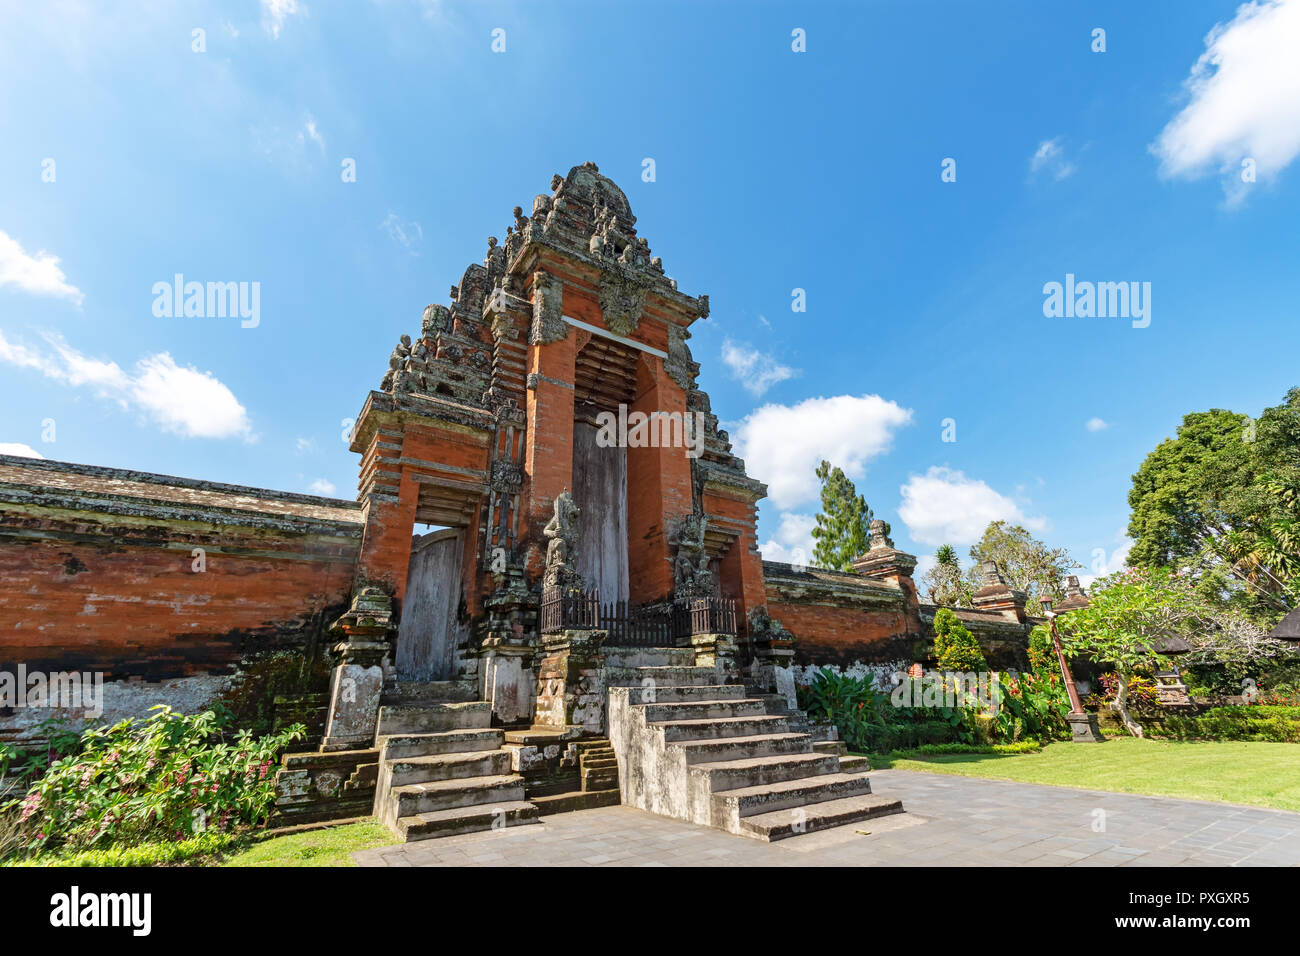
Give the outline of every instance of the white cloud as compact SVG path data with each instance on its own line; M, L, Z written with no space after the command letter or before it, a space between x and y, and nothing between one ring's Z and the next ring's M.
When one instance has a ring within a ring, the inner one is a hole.
M315 451L315 443L313 439L302 437L297 437L295 445L296 453L300 454Z
M313 494L328 497L334 496L337 489L333 483L323 478L319 478L311 482L308 487L308 491Z
M422 241L423 236L421 224L415 221L407 221L391 210L385 220L380 223L380 228L386 230L390 238L400 244L414 255L418 255L416 248Z
M771 356L751 347L746 343L735 343L728 338L722 345L722 359L730 371L732 378L740 382L745 389L756 396L761 396L773 385L793 377L797 374L795 370L778 362Z
M1115 534L1116 547L1107 555L1106 549L1099 547L1092 550L1089 564L1092 574L1078 574L1082 588L1088 588L1096 579L1119 572L1126 567L1128 556L1134 542L1127 537L1126 530L1122 529Z
M166 352L147 355L138 361L133 372L128 373L114 362L87 357L56 336L45 336L54 353L38 351L18 343L10 343L0 333L0 361L20 367L37 369L45 376L73 387L89 387L100 398L142 411L165 431L188 437L219 438L240 437L250 441L255 439L247 413L228 387L208 372L181 366Z
M7 455L42 459L45 457L28 445L21 443L8 443L0 442L0 455Z
M793 563L811 564L815 543L811 532L816 524L815 516L785 512L780 515L780 523L773 537L758 546L765 560Z
M1094 417L1085 422L1085 428L1091 432L1095 432L1107 429L1110 424L1098 417Z
M864 476L867 461L889 450L895 431L911 422L913 412L877 395L842 396L810 398L792 406L769 404L759 407L731 428L736 453L746 459L749 473L762 476L768 485L771 503L780 510L790 510L817 498L820 486L814 471L823 458L842 468L848 477L856 481Z
M913 540L930 545L950 544L958 547L970 545L978 540L991 521L1006 520L1019 524L1032 531L1042 531L1048 526L1044 518L1026 516L1016 501L999 493L981 480L969 478L961 471L941 466L931 466L925 475L912 475L900 489L902 498L898 511Z
M278 39L284 24L289 17L306 12L306 7L301 5L295 0L261 0L263 15L262 27L274 38Z
M1066 159L1060 136L1052 139L1041 142L1030 161L1031 174L1045 170L1056 180L1062 180L1073 174L1077 168L1075 164Z
M308 139L319 147L322 154L326 152L325 142L322 135L319 131L316 121L312 115L308 113L302 130L299 134L299 143L305 143Z
M13 285L26 292L37 295L46 295L67 299L80 306L84 299L83 293L69 282L59 265L61 258L39 250L34 256L26 253L19 242L0 230L0 286Z
M1240 5L1233 20L1215 25L1205 37L1206 50L1194 64L1184 84L1190 101L1168 124L1150 149L1160 160L1161 174L1172 177L1198 178L1216 170L1223 174L1230 204L1241 200L1247 187L1241 179L1243 159L1254 159L1256 174L1263 179L1282 171L1300 152L1300 0L1268 0Z

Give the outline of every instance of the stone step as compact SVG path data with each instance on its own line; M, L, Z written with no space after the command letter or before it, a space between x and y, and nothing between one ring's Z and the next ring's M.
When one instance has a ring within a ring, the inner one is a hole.
M510 754L503 750L432 755L412 757L387 762L392 786L465 778L509 775L511 763Z
M491 722L491 704L483 701L470 702L383 706L379 709L378 736L401 734L430 733L460 729L488 729Z
M755 699L737 699L733 700L697 700L677 702L659 702L640 705L644 710L645 720L652 723L656 722L751 716L762 716L766 714L763 703Z
M745 687L741 685L706 685L664 686L656 684L651 687L633 687L629 700L633 704L669 703L691 701L706 701L739 700L747 696Z
M538 823L539 810L532 802L521 800L507 801L418 813L397 818L396 829L399 836L407 842L520 825Z
M740 789L791 780L842 772L841 764L834 755L812 753L769 756L694 764L689 767L690 775L707 778L709 789L714 792Z
M540 815L544 815L610 806L620 805L620 791L616 788L587 791L572 791L531 798Z
M617 769L587 772L583 771L581 775L581 786L584 791L592 791L618 788L619 782Z
M782 716L756 716L711 718L692 720L676 720L648 723L648 727L658 729L663 735L663 740L668 743L685 741L785 733L788 725Z
M838 758L841 771L847 773L855 773L866 772L870 770L869 758L865 756L842 756Z
M847 746L843 741L837 740L813 740L813 748L816 752L836 755L841 756L847 755Z
M514 774L436 781L395 786L389 792L389 802L394 804L392 816L398 818L442 810L479 805L524 800L523 776Z
M617 767L617 757L611 749L607 754L601 753L595 756L582 755L580 758L580 765L584 768L591 768L596 769L606 767Z
M504 732L494 729L461 729L434 733L400 734L379 738L382 759L387 761L430 755L494 750L500 748L504 741Z
M477 689L467 682L449 681L439 681L417 682L400 681L385 685L381 697L380 705L407 705L446 702L472 702L478 699Z
M643 689L647 687L646 680L653 681L655 686L709 686L718 684L718 672L713 667L674 666L659 666L637 667L635 671L636 680L633 685Z
M794 809L777 810L741 818L739 822L739 832L744 835L770 841L851 823L874 817L903 812L902 802L896 798L880 795L868 794L821 802Z
M674 743L673 747L683 749L687 766L699 763L728 761L780 755L812 753L812 741L806 734L778 733L774 734L761 734L739 737L707 739Z
M869 778L865 775L832 773L738 789L714 792L712 796L715 818L746 817L782 809L803 808L810 804L870 794Z

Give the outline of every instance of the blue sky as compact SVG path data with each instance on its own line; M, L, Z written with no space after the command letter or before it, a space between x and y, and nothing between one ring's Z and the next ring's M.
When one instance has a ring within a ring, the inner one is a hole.
M351 497L358 467L341 433L383 374L390 349L505 228L555 174L590 159L626 189L642 234L685 292L710 294L713 316L696 324L692 345L704 385L754 473L773 488L760 513L765 554L781 559L808 545L818 457L844 465L901 547L927 557L944 540L965 549L992 518L1018 519L1086 564L1121 561L1130 475L1188 411L1220 406L1255 415L1300 382L1296 367L1297 230L1300 219L1300 0L1249 6L1203 0L1133 3L470 3L245 1L148 9L107 3L0 4L0 444L57 459ZM1089 281L1150 283L1150 320L1045 317L1043 285L1070 275ZM155 316L153 286L179 273L195 281L258 282L259 320ZM793 289L805 290L807 311L792 311ZM956 182L941 179L943 160L956 160ZM1255 182L1242 181L1242 159L1254 161Z

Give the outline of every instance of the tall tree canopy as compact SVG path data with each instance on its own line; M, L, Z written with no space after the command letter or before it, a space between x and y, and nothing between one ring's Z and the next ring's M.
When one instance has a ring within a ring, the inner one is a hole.
M935 556L935 565L926 571L922 579L922 588L932 604L947 606L970 606L971 590L969 582L963 578L963 573L956 550L950 544L943 544L937 550Z
M1132 510L1128 535L1135 541L1128 557L1131 566L1186 568L1195 571L1200 591L1221 603L1239 606L1258 621L1273 622L1300 601L1300 388L1290 390L1281 405L1266 409L1257 420L1221 408L1186 415L1174 438L1162 441L1146 458L1134 476L1128 500Z
M858 494L854 484L841 469L823 460L815 472L821 483L821 511L816 517L816 526L812 532L815 541L814 564L824 568L851 572L853 559L869 549L869 524L872 519L872 512L862 495Z
M980 587L980 562L994 560L1011 587L1026 593L1028 607L1035 612L1039 598L1045 595L1057 601L1064 596L1064 578L1071 570L1083 566L1071 558L1066 548L1050 548L1035 538L1025 527L1000 520L989 523L980 540L969 549L973 565L967 570L967 580L973 591Z

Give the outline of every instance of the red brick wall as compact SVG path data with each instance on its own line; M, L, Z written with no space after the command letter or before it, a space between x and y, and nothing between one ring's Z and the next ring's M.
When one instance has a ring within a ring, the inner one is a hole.
M289 532L175 523L165 528L116 523L114 516L77 513L64 519L48 515L27 520L21 533L0 518L0 666L22 662L31 670L100 670L110 677L134 675L153 680L219 670L252 653L318 641L349 600L358 539L294 534ZM194 571L193 548L205 548L206 571Z
M774 600L775 594L768 592L768 613L796 635L796 664L850 664L856 662L884 662L901 658L912 659L915 636L909 636L906 609L901 601L897 609L868 609L820 604L792 604Z

